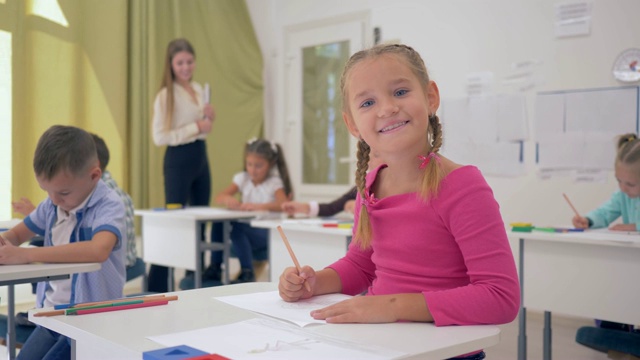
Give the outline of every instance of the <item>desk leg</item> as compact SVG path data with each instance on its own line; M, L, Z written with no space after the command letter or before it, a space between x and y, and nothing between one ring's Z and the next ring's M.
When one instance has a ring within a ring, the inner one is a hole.
M167 291L170 292L174 291L174 268L172 267L167 267Z
M7 326L6 343L7 345L8 359L11 360L15 359L16 355L16 348L15 325L15 302L14 285L10 284L8 287L8 303Z
M543 360L552 360L552 343L551 320L551 312L545 310L544 315L544 321L543 344Z
M526 310L524 306L524 243L524 239L519 239L519 271L520 281L521 301L519 313L519 324L518 347L518 360L526 360L527 356L527 349L526 326Z
M229 263L231 240L230 236L231 230L231 226L230 221L227 220L223 222L223 257L224 269L225 269L224 273L223 284L227 285L230 284L230 270Z
M202 287L202 282L203 254L206 252L202 250L203 238L203 228L206 228L202 222L196 221L195 223L196 229L195 229L197 245L196 248L199 249L196 253L194 277L194 286L196 289Z

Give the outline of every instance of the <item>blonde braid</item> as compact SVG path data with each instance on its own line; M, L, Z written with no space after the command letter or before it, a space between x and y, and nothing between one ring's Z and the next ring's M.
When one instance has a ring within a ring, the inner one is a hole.
M366 192L366 177L369 161L370 147L363 139L358 142L356 179L355 180L358 191L363 200L367 199ZM354 239L354 243L359 244L361 249L366 249L370 247L372 234L371 226L367 209L364 201L360 209L359 220Z
M437 195L441 181L444 177L444 173L437 157L432 157L426 167L423 176L420 193L421 197L426 201L435 198ZM428 142L430 138L429 153L437 154L441 147L443 142L442 135L442 128L439 119L436 115L429 115L429 128L432 132L431 137L427 136Z

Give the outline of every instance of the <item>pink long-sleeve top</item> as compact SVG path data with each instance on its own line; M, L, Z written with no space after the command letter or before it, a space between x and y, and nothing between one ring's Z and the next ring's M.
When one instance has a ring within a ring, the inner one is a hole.
M346 256L329 266L337 272L341 280L343 293L354 295L367 291L367 295L377 295L421 292L437 326L450 325L499 324L514 321L519 308L520 298L519 284L514 260L498 205L489 186L476 167L464 166L453 171L443 179L437 197L428 202L421 199L415 192L366 201L372 227L373 238L370 249L361 250L359 245L352 243ZM383 165L367 175L366 185L369 190ZM356 202L355 221L357 226L359 212L362 202L359 193Z

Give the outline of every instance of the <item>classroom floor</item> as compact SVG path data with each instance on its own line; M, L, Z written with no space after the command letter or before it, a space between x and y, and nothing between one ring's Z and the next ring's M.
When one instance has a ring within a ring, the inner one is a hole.
M562 360L604 360L608 359L607 355L590 349L576 343L575 336L578 327L593 325L593 320L559 315L553 315L552 319L553 341L552 345L553 359ZM498 345L485 349L488 360L512 360L517 359L518 320L516 319L513 323L501 325L501 339ZM543 313L528 311L527 315L528 359L542 359ZM133 281L125 287L125 294L133 294L141 291L141 281ZM261 269L257 269L258 281L268 281L268 264ZM230 265L232 277L239 271L239 265L236 258ZM17 311L26 311L34 306L32 304L16 304ZM184 273L181 269L175 272L176 284L178 290L178 283ZM6 358L6 348L0 345L0 358ZM0 314L6 314L7 306L0 306Z

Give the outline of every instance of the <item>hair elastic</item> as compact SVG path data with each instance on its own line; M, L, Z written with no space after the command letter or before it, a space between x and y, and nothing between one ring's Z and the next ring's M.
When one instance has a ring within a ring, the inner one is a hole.
M432 158L436 160L438 162L440 162L440 159L438 155L434 152L430 152L427 156L418 155L418 157L421 161L421 163L419 167L420 169L424 169L429 163Z

